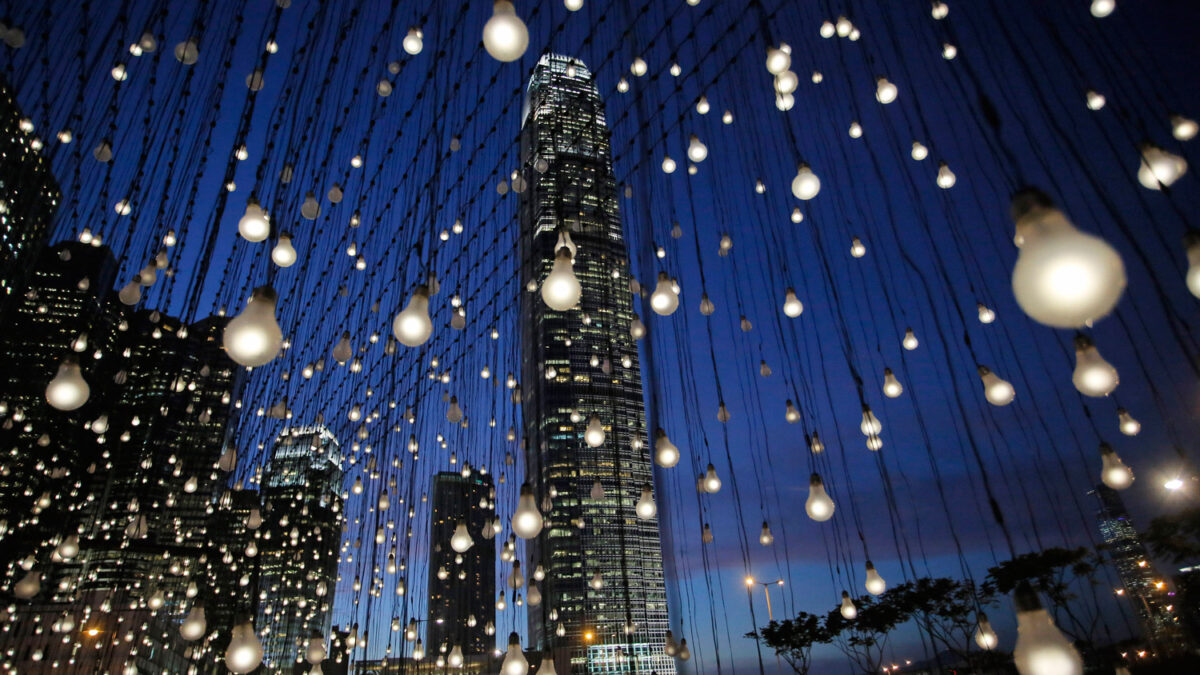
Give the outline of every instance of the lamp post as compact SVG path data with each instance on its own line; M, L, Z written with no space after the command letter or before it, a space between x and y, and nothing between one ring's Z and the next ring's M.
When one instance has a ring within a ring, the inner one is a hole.
M758 632L758 628L754 610L752 589L756 582L752 576L746 576L745 581L753 629L756 636ZM761 649L761 641L757 638L755 641L760 675L765 675L765 671L763 661Z
M769 582L763 582L755 580L752 576L748 576L744 579L747 586L748 595L750 595L750 605L752 620L754 622L754 616L752 596L751 590L755 584L763 586L765 595L769 621L773 621L773 617L769 593L770 586L782 586L785 582L781 579ZM759 650L758 655L761 671L762 665L761 645L758 640L756 640ZM779 659L779 655L777 651L776 656L778 665ZM755 625L756 635L758 629Z
M781 579L769 582L763 582L755 580L751 577L747 577L748 583L752 582L752 583L763 586L765 594L769 621L773 621L769 592L769 588L772 586L780 586L784 585L784 581Z

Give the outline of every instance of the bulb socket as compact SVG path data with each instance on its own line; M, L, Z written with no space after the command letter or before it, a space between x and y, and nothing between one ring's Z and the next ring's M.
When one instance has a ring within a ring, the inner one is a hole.
M1055 204L1049 196L1038 188L1027 187L1017 191L1011 199L1010 208L1010 217L1015 222L1019 222L1033 211L1040 209L1055 209Z
M1023 581L1017 585L1013 592L1013 598L1015 606L1018 612L1028 612L1042 609L1042 604L1036 592L1028 582Z

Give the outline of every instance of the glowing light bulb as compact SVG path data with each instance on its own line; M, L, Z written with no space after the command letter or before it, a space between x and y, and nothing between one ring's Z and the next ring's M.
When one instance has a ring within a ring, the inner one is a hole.
M270 228L268 215L255 198L249 198L244 214L238 223L239 234L249 242L261 242L269 236Z
M496 0L493 7L493 14L483 28L483 41L486 51L495 59L502 62L511 62L520 58L526 50L529 40L528 31L525 24L516 14L513 3L508 0Z
M402 42L402 46L405 52L411 55L415 55L420 54L423 49L423 30L417 27L410 28Z
M1014 597L1017 608L1017 625L1018 635L1012 657L1020 675L1083 675L1083 663L1078 651L1054 624L1053 619L1042 606L1036 594L1025 581L1015 590Z
M1119 428L1122 434L1129 436L1136 436L1141 431L1141 423L1130 415L1130 414L1125 408L1118 408L1117 411Z
M429 339L433 329L433 325L429 313L429 290L427 286L421 284L415 291L402 311L398 313L393 322L393 332L398 341L406 346L415 347L422 345Z
M1096 18L1104 18L1110 15L1115 10L1116 6L1115 0L1093 0L1090 7L1091 14Z
M232 636L225 655L225 665L231 672L241 674L249 673L259 666L262 660L263 652L261 644L255 632L252 622L248 620L233 627Z
M774 541L774 537L770 530L768 523L764 520L760 534L759 541L762 546L768 546L772 545Z
M819 179L811 170L807 164L801 163L798 168L798 172L792 183L791 187L793 195L798 199L807 201L812 199L819 193L821 184Z
M778 75L789 69L791 62L790 54L779 48L770 47L767 49L766 64L767 71L774 75Z
M1107 396L1113 392L1120 381L1116 369L1101 356L1094 344L1090 339L1082 335L1077 335L1075 339L1076 363L1072 378L1073 383L1078 391L1086 396L1099 397Z
M863 404L862 409L862 420L860 424L860 431L865 436L879 435L882 430L882 423L873 413L869 405Z
M1005 406L1011 403L1015 397L1015 390L1010 383L1000 378L988 368L983 365L976 367L983 383L985 398L994 406Z
M919 342L912 328L906 328L905 336L902 340L902 347L909 351L913 351L919 346Z
M807 515L816 522L823 522L829 520L834 513L835 505L824 488L822 480L818 474L813 473L810 479L810 492L805 505Z
M658 281L655 290L651 295L650 300L650 304L653 311L657 314L664 316L668 316L674 313L678 307L679 303L679 298L677 293L674 288L670 278L665 272L660 272L658 276Z
M418 638L415 642L412 654L412 658L417 661L423 660L426 654L422 641Z
M708 155L707 147L702 143L696 135L691 135L687 152L688 157L692 162L699 163L704 161Z
M695 107L698 114L705 115L711 110L711 106L706 97L702 95L698 100Z
M282 347L282 332L275 319L277 296L273 288L269 286L262 286L255 289L244 310L227 324L223 332L223 344L230 358L243 366L254 367L265 365L278 355Z
M948 189L954 186L956 182L956 175L953 173L945 162L940 162L936 180L937 186L943 189Z
M527 483L522 485L517 507L513 515L511 524L514 534L523 539L531 539L539 534L543 525L543 518L536 505L531 487Z
M207 629L206 619L204 609L202 605L198 604L192 607L185 619L180 625L179 631L182 638L188 641L194 641L203 637Z
M896 85L884 77L878 77L877 81L876 98L878 102L885 105L893 102L897 99L898 93L898 89Z
M456 644L451 650L446 659L446 664L451 668L462 668L464 664L464 655L461 646Z
M974 639L977 645L982 649L989 651L993 650L998 646L999 640L998 636L992 627L986 615L981 612L978 616L977 628L974 635Z
M792 94L797 88L799 83L799 79L797 74L790 70L786 70L775 76L774 85L777 94L782 95Z
M1175 139L1181 141L1187 141L1193 139L1200 131L1200 125L1195 120L1179 115L1171 115L1169 120L1172 127L1172 134Z
M903 387L890 368L884 368L883 394L889 398L898 398L903 392Z
M857 609L852 600L848 592L844 591L842 593L842 599L839 610L842 617L847 620L854 620L857 616Z
M878 572L872 562L868 560L866 563L866 570L865 589L872 595L877 596L881 594L885 591L887 586L885 581Z
M556 311L567 311L575 307L579 302L582 290L580 283L574 274L572 253L568 247L564 246L558 249L552 269L543 282L541 288L541 295L547 306Z
M500 669L500 675L527 675L529 668L528 662L524 656L521 648L519 636L516 632L512 632L509 637L508 648Z
M933 0L931 7L931 16L936 20L941 20L947 17L950 9L947 4L938 0Z
M981 303L977 303L977 310L979 321L985 325L994 322L996 315L994 311Z
M468 530L465 522L461 521L457 525L450 541L451 548L458 553L464 553L473 546L474 542Z
M584 0L564 0L564 4L566 8L570 11L577 11L581 10L584 5Z
M669 156L664 156L661 165L662 171L667 174L671 174L675 171L677 167L677 163Z
M948 61L955 59L957 55L957 48L955 45L948 43L943 43L942 58Z
M1139 182L1148 189L1159 190L1163 187L1169 187L1187 171L1187 162L1181 157L1166 151L1152 144L1146 144L1142 146L1141 161L1137 175Z
M1131 486L1134 479L1133 473L1122 461L1113 449L1106 443L1100 443L1100 451L1102 460L1101 479L1105 485L1114 490L1123 490Z
M863 134L863 129L860 123L856 121L851 123L849 128L848 133L851 138L856 139L861 138Z
M800 413L792 401L789 398L785 403L785 419L789 424L793 424L799 422L801 418Z
M639 500L635 506L635 513L639 519L647 520L655 517L657 510L656 505L653 499L652 488L648 483L643 486Z
M791 318L799 317L803 311L803 303L797 297L794 289L789 287L785 292L785 300L782 308L785 315Z
M655 462L660 466L664 468L670 468L675 466L680 459L681 455L679 450L669 439L664 429L658 428L655 433L656 438L655 443Z
M590 419L584 434L585 443L592 448L596 448L602 446L605 440L605 433L600 419L597 415L593 415Z
M917 141L913 141L912 145L911 154L912 159L918 161L922 161L928 157L929 152L927 147Z
M850 250L852 257L857 258L861 258L865 256L866 252L866 247L859 237L856 236L852 238Z
M1096 111L1101 110L1106 104L1106 98L1101 94L1093 90L1088 89L1085 95L1086 105L1089 110Z
M298 256L296 251L291 242L291 237L286 233L282 233L276 245L272 250L271 255L272 260L278 267L291 267L297 260Z
M714 464L709 463L702 481L704 491L710 494L714 494L720 491L722 483L716 472Z
M78 362L74 356L70 356L63 359L58 368L56 375L47 385L44 395L47 402L53 407L62 411L76 410L87 402L90 396L90 387L84 379Z

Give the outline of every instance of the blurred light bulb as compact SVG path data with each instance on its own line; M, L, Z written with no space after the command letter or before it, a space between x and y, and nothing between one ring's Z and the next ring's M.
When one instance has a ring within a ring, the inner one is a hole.
M1163 187L1169 187L1187 171L1187 163L1182 157L1168 152L1152 144L1142 145L1141 162L1137 175L1139 182L1148 189L1159 190Z
M568 247L564 246L558 250L552 269L542 284L541 289L542 297L547 306L556 311L568 311L576 306L580 300L582 289L580 283L574 274L572 253Z
M1134 479L1133 473L1122 461L1113 449L1106 443L1100 443L1100 450L1102 461L1101 477L1103 484L1114 490L1123 490L1131 486Z
M794 196L798 199L807 201L812 199L819 193L820 187L820 180L811 170L807 164L801 163L798 167L798 172L795 178L793 179L791 188Z
M1000 378L988 368L984 366L978 366L977 371L983 382L985 397L989 403L995 406L1005 406L1011 403L1015 397L1015 389L1010 383Z
M410 347L416 347L425 343L429 338L433 329L432 321L429 314L429 290L427 286L421 284L414 292L409 301L401 312L397 314L393 322L393 331L395 336L400 343Z
M511 62L520 58L526 50L529 40L528 31L525 24L516 14L513 3L508 0L495 0L492 15L483 28L483 41L486 51L495 59L502 62Z
M664 429L658 428L655 434L655 462L660 466L664 468L670 468L675 466L679 461L681 454L679 450L669 439Z
M1092 341L1084 335L1078 335L1075 339L1076 363L1072 379L1073 383L1078 391L1086 396L1099 397L1109 396L1119 383L1118 373L1115 368L1102 357Z
M805 505L807 515L814 521L821 522L829 520L833 515L835 508L834 502L828 495L818 474L813 473L810 479L810 492Z
M872 562L868 560L866 563L866 570L865 589L872 595L877 596L881 594L885 591L887 586L885 581L878 572Z
M282 332L275 318L277 295L271 286L261 286L254 290L251 297L243 311L226 325L223 332L223 345L230 358L243 366L254 367L265 365L278 355L282 347Z

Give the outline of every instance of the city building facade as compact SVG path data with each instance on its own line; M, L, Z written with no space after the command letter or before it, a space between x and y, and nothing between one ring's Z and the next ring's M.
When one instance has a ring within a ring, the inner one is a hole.
M465 655L491 653L496 638L485 633L486 624L495 622L495 572L496 554L494 541L478 541L485 526L490 526L494 517L494 485L490 475L475 471L466 477L460 472L440 472L433 477L430 531L430 553L428 587L427 645L433 651L446 644L448 650L458 645ZM451 548L451 538L461 523L475 542L470 548L460 553Z

